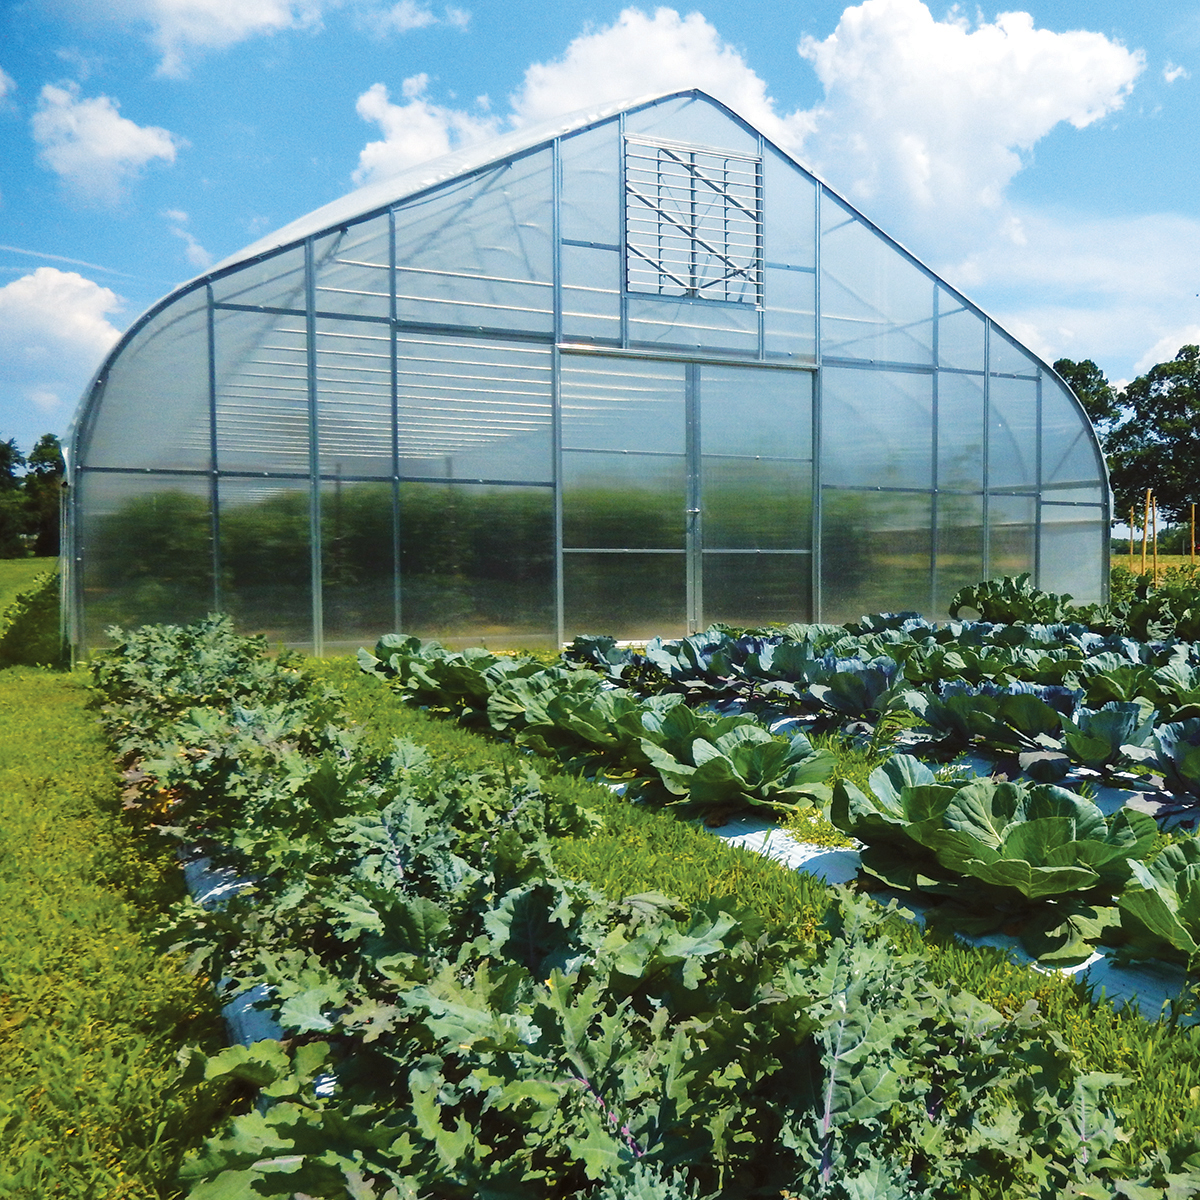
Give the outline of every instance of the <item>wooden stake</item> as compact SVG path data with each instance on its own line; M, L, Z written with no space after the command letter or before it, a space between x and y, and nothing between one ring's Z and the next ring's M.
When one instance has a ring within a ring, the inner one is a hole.
M1131 575L1133 574L1134 564L1134 526L1135 506L1131 504L1129 512L1129 570Z
M1152 497L1152 508L1151 512L1152 526L1153 568L1153 574L1154 586L1157 587L1159 580L1158 573L1157 512L1157 501L1156 497Z
M1147 487L1145 497L1145 504L1142 533L1141 566L1140 574L1144 576L1147 569L1147 545L1148 541L1151 495L1151 489Z
M1195 536L1196 526L1196 506L1194 502L1191 506L1191 564L1194 569L1196 559L1196 540Z

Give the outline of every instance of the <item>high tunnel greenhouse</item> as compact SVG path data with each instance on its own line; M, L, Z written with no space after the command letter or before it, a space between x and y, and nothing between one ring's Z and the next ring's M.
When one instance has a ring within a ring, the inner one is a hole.
M553 644L585 631L634 639L728 624L851 619L864 612L908 609L940 617L956 589L985 577L1029 571L1041 586L1093 601L1105 592L1110 498L1103 459L1083 408L1051 369L754 128L707 95L692 90L599 109L453 154L351 194L280 230L175 291L142 317L111 352L82 403L71 440L67 571L71 640L80 650L103 643L105 627L231 613L241 629L316 651L352 648L390 629L499 647Z

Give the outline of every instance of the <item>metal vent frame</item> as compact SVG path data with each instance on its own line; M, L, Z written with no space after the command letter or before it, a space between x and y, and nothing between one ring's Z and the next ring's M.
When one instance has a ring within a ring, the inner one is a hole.
M625 285L627 293L763 306L763 185L762 158L638 136L626 136L624 150Z

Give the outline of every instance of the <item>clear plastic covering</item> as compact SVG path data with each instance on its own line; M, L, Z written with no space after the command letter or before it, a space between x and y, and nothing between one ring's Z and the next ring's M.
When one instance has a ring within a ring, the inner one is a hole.
M746 625L912 608L939 617L956 589L990 574L1032 572L1041 586L1099 600L1106 587L1107 478L1094 434L1075 398L1049 368L744 121L701 93L689 92L596 109L459 152L343 198L271 235L167 298L132 328L106 362L79 411L72 448L73 628L92 646L110 621L187 620L217 605L276 642L347 651L392 627L451 640L532 646L585 631L631 638L682 633L714 620Z
M88 466L120 469L203 470L211 469L208 325L208 306L203 288L186 295L141 327L128 342L123 353L109 366L104 379L102 419L95 420L81 449Z
M196 477L94 471L86 474L77 486L76 510L83 518L78 522L76 551L83 565L78 585L83 595L84 644L102 644L107 626L136 627L148 623L197 621L215 608L210 480Z
M931 277L875 231L858 214L827 192L822 200L821 281L821 306L822 354L827 357L932 365L934 284Z

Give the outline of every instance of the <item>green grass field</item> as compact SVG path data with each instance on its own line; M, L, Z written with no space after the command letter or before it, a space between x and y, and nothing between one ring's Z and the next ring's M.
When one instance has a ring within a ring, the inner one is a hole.
M59 559L50 557L15 559L0 559L0 613L11 603L18 593L28 590L37 576L48 571L57 571Z
M88 706L85 676L18 667L0 671L0 1195L15 1200L161 1200L181 1194L174 1177L184 1151L198 1142L216 1118L216 1094L183 1083L178 1052L191 1043L213 1050L224 1043L224 1031L208 981L187 974L177 959L164 955L151 933L167 904L184 892L175 857L165 839L148 840L122 818L120 793L111 753Z

